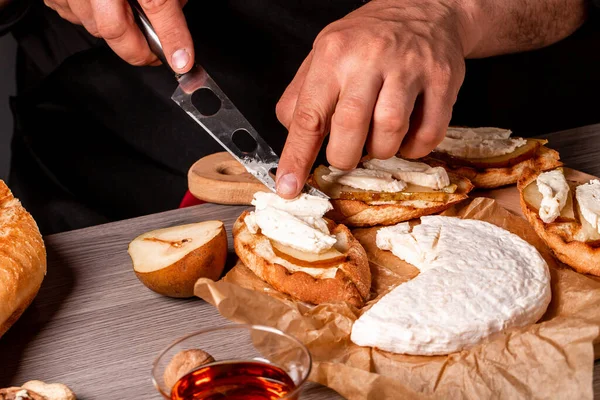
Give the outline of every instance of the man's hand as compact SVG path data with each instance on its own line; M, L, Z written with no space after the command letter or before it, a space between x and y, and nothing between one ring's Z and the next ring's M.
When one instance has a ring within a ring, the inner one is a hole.
M465 72L464 56L468 50L467 37L477 35L471 31L468 35L461 30L469 18L468 13L454 0L374 0L328 26L318 36L311 51L277 105L277 116L289 132L278 168L277 179L278 194L286 198L292 198L300 192L326 135L330 134L326 157L332 166L345 170L354 168L360 160L364 146L373 157L386 159L398 153L407 158L418 158L426 155L437 146L444 137Z
M143 34L135 22L131 8L126 0L44 0L46 5L54 10L63 18L75 24L83 25L90 34L103 38L116 54L132 65L155 65L161 63L151 51ZM175 72L182 73L189 71L193 64L194 54L193 44L182 9L187 0L139 0L140 4L158 35L166 57Z

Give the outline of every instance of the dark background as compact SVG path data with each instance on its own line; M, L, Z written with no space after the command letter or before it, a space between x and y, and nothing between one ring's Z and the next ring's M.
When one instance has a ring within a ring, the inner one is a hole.
M9 109L8 102L9 95L14 94L15 86L15 67L16 43L11 35L0 36L0 130L0 179L7 179L8 168L10 157L10 139L12 135L12 116Z

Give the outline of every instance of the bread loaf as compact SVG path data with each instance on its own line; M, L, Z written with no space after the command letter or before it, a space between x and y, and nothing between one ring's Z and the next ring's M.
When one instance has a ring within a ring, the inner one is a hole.
M0 180L0 337L12 326L34 299L38 292L46 273L46 249L40 232L34 219L14 196L4 181Z

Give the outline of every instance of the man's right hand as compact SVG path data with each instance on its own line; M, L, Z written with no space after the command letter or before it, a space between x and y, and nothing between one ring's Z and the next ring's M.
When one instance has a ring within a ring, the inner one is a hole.
M160 63L158 59L151 51L143 34L136 24L132 10L127 0L45 0L46 5L57 12L61 17L75 24L83 25L91 35L104 39L117 55L132 65L156 65ZM182 8L188 0L138 0L157 34L161 43L166 58L175 72L182 73L189 71L194 61L194 50L192 40Z

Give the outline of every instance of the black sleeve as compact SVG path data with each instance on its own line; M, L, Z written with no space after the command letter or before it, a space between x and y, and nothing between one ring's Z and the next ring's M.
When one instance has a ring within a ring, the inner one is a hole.
M11 30L27 13L31 5L30 0L13 0L4 8L0 9L0 36L2 36Z

